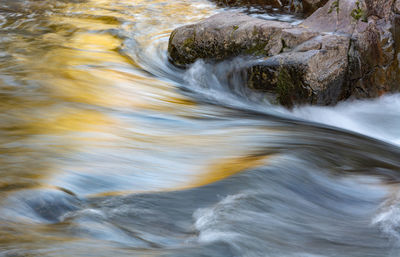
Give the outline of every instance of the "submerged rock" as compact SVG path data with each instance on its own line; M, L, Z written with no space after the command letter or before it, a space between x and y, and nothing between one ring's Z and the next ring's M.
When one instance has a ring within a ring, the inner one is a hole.
M276 101L286 106L306 103L324 105L329 105L350 97L375 97L387 92L399 91L399 62L397 57L400 47L400 7L399 0L330 0L326 5L320 8L300 24L296 26L284 22L268 21L233 12L220 13L198 23L178 28L172 32L168 48L171 60L177 65L182 66L192 63L197 59L201 58L219 61L231 57L247 55L258 56L263 60L246 69L248 85L253 88L271 93Z

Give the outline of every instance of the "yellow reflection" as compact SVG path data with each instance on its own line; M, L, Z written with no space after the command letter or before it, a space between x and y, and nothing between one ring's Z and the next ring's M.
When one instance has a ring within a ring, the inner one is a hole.
M243 156L245 157L227 158L223 158L214 162L207 166L203 170L205 171L200 171L194 176L189 176L186 183L179 186L173 188L169 188L162 190L163 192L185 190L198 187L207 185L224 179L249 169L255 168L266 164L266 161L272 156ZM145 193L149 193L148 189L145 191L137 190L135 191L118 191L108 192L92 195L90 197L95 197L116 196L134 194ZM159 190L155 190L154 192Z
M165 44L170 32L175 26L203 18L214 12L213 5L204 0L190 2L186 1L136 0L94 0L77 3L61 2L65 9L51 9L50 5L34 2L31 7L32 11L49 8L51 15L45 15L33 19L24 25L27 31L35 32L34 37L27 34L15 34L7 50L12 57L13 63L0 64L0 68L12 67L16 78L22 81L35 81L39 89L32 94L8 94L0 95L0 110L3 115L0 130L5 135L0 138L1 149L0 163L7 169L2 172L3 178L0 187L9 190L37 185L42 178L56 171L58 163L53 158L79 149L85 140L96 140L90 137L77 139L72 136L84 132L101 132L122 124L116 121L105 112L99 111L97 107L139 109L152 110L190 116L195 103L176 92L173 86L142 71L139 63L120 52L126 36L133 37L137 40L140 51L152 51L160 44ZM159 138L151 138L147 135L142 138L137 137L133 140L164 140L164 144L182 144L184 137L179 135L173 137L175 141L171 143L169 135ZM15 86L2 85L2 89L16 90ZM58 136L45 142L46 136ZM101 141L110 139L96 138ZM198 8L198 3L205 5ZM25 22L22 17L18 22ZM74 106L69 103L80 104ZM2 84L7 81L0 80Z
M246 157L227 158L219 160L209 166L206 170L207 170L205 174L199 174L198 178L191 182L188 187L197 187L212 183L226 178L248 169L257 167L263 165L270 156L244 156Z
M73 48L78 48L88 50L93 50L97 51L106 50L112 50L117 48L121 44L120 40L113 36L109 34L105 34L83 33L77 33L75 37L73 37L70 41L65 44L65 46Z
M34 129L39 133L48 134L79 131L80 132L84 132L89 131L93 132L106 130L113 122L110 118L97 111L83 109L78 111L74 109L63 109L61 114L45 119L38 120L38 121L31 124Z
M193 102L176 93L171 85L149 76L142 72L140 66L131 59L121 54L119 50L123 43L122 39L107 33L93 32L78 32L70 36L67 41L59 43L63 46L52 49L40 60L35 62L38 72L31 75L35 80L39 80L46 85L53 95L64 100L91 104L109 107L119 107L142 108L155 110L172 111L182 108L177 105L193 105ZM47 36L47 39L54 39L55 35ZM73 24L77 27L81 24ZM150 41L144 44L151 44Z

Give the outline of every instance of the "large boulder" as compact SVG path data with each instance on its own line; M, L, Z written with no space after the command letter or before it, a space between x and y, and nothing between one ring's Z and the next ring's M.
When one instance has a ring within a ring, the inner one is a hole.
M173 31L170 37L169 48L169 54L175 64L182 65L192 63L199 58L221 60L234 56L243 55L257 55L270 56L278 54L283 51L283 48L301 43L319 34L306 28L297 28L287 23L272 21L267 21L251 17L244 14L230 12L226 12L211 17L198 23L182 27Z
M247 55L257 56L261 60L246 68L248 86L266 92L273 96L272 100L287 106L304 103L325 105L334 104L341 100L351 97L375 97L387 92L399 90L400 73L398 55L400 48L400 0L330 0L326 5L320 8L300 24L296 26L283 22L267 21L232 12L226 12L215 15L198 23L181 27L172 32L169 43L169 53L172 62L180 66L188 65L200 58L218 61L236 56Z

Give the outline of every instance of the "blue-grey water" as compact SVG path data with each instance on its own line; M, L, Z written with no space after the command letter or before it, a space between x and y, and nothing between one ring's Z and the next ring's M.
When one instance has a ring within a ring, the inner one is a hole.
M0 256L143 256L344 257L400 257L400 94L388 95L378 99L360 101L349 100L334 107L300 106L290 110L269 103L263 95L246 89L237 70L252 60L239 58L215 64L200 60L184 71L168 63L167 46L170 32L178 26L194 22L224 10L205 0L41 0L0 0ZM299 22L295 16L255 12L260 18Z

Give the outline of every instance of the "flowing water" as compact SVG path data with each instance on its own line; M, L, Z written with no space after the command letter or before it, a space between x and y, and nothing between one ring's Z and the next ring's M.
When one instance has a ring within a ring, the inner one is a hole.
M369 101L348 101L333 107L299 107L289 110L270 104L263 96L245 89L236 70L249 61L240 58L216 64L199 61L187 70L181 70L169 64L166 50L169 34L175 27L196 21L224 10L205 0L0 0L0 256L211 256L320 257L324 256L359 257L400 256L400 95L392 95ZM266 14L261 17L298 22L294 16Z

